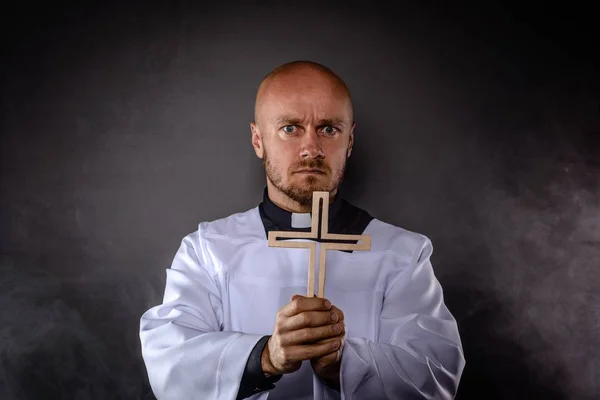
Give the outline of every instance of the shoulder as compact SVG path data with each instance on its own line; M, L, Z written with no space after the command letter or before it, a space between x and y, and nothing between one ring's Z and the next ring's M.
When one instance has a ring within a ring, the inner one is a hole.
M385 252L408 261L408 259L413 260L420 258L425 251L430 255L433 249L432 243L429 237L422 233L413 231L390 223L374 217L364 233L372 235L372 251L376 251Z
M258 206L250 209L212 220L207 220L199 222L196 230L187 234L182 238L181 247L189 250L193 249L195 253L200 260L205 262L211 247L218 244L220 248L229 245L235 246L240 244L258 240L266 240L266 238L258 210Z
M342 209L346 216L351 215L350 219L360 222L354 224L362 226L360 230L362 233L371 236L371 252L382 253L399 258L405 261L413 261L418 258L424 251L432 251L432 243L428 236L422 233L410 230L400 226L393 224L371 215L368 211L345 200Z
M208 221L203 221L199 223L198 230L201 238L205 240L212 238L216 238L227 239L235 241L247 241L262 237L264 240L264 230L257 206L250 209L232 214L225 217Z
M258 206L253 208L213 220L207 220L199 222L196 230L184 236L183 241L200 243L213 240L229 240L234 242L254 240L255 239L265 238L264 230L262 228L262 224L258 210Z
M258 206L250 209L212 220L200 221L196 230L185 235L181 241L179 252L182 256L195 258L198 263L206 266L215 264L214 254L222 254L239 247L241 244L259 240L266 240L266 238L258 210Z

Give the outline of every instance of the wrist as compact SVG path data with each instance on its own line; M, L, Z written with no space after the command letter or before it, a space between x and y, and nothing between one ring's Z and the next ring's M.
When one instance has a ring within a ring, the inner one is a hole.
M270 337L269 340L265 346L262 352L261 357L261 367L264 374L267 378L272 376L279 375L272 363L271 364L270 357L269 345Z

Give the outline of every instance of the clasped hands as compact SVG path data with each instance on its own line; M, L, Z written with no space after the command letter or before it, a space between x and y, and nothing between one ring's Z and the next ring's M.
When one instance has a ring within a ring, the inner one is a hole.
M264 373L269 376L291 373L298 370L304 360L310 360L314 373L330 386L339 390L339 376L345 331L344 316L341 310L331 304L328 300L318 297L307 297L299 295L294 295L289 303L279 310L273 333L263 351L261 359L261 365Z

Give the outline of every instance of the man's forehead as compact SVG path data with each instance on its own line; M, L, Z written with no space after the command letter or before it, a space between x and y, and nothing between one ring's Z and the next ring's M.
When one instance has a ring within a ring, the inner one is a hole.
M271 123L279 125L280 124L299 124L311 122L315 122L320 125L335 125L344 126L348 124L347 117L343 116L336 116L335 114L329 115L324 114L317 117L318 118L309 117L296 113L282 113L284 114L274 115L268 119Z
M262 108L270 114L289 114L296 113L300 115L308 113L332 117L340 114L344 114L348 107L350 102L349 98L342 93L337 93L317 90L279 91L273 90L263 94L261 104Z

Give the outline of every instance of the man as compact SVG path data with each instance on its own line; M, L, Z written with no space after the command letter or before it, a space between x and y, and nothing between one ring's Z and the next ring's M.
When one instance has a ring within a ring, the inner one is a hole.
M354 142L354 118L350 93L344 82L328 68L317 63L300 61L284 64L267 75L258 88L251 134L253 148L265 166L266 184L262 202L255 208L213 221L200 223L197 231L185 236L168 272L163 302L147 311L141 318L140 335L143 355L152 389L158 399L366 399L449 399L455 396L465 363L456 321L444 304L442 289L434 274L430 258L433 246L427 237L385 223L343 200L338 192ZM371 251L328 251L325 298L306 295L307 250L268 247L267 235L270 230L308 231L310 222L313 191L330 192L329 233L371 235Z

